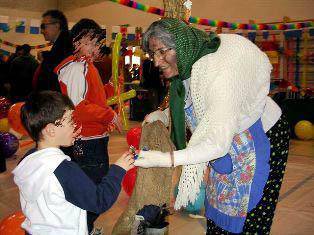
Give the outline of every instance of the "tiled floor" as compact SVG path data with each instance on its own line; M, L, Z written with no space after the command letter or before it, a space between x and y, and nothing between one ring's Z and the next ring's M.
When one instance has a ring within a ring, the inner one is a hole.
M310 235L314 234L314 174L314 141L304 141L292 140L291 142L288 162L287 167L273 224L271 234L278 235ZM0 174L0 220L14 211L20 210L17 187L14 185L11 172L23 153L33 145L28 145L19 149L15 156L7 160L7 171ZM205 234L206 221L203 219L193 219L183 212L177 212L170 216L170 227L169 234L178 234L182 235L201 234ZM128 202L128 195L122 190L118 200L110 210L100 216L96 222L96 226L101 226L104 230L104 234L110 234L113 226L115 222L124 209ZM123 151L127 150L127 146L125 134L119 134L115 133L111 135L109 147L110 157L110 161L113 162L120 156ZM131 127L139 124L137 123L131 123ZM23 141L24 144L28 142Z

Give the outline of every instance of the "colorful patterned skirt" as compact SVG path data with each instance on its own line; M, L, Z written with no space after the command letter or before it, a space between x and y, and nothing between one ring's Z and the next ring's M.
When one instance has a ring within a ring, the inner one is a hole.
M290 137L289 132L289 126L284 116L282 116L277 122L266 134L269 140L271 145L270 166L270 171L268 179L264 189L262 198L255 208L250 211L247 216L244 225L242 234L269 234L276 207L278 201L279 193L283 179L284 174L288 156L289 144ZM211 220L207 220L207 235L218 234L224 234L229 235L233 234L219 227Z

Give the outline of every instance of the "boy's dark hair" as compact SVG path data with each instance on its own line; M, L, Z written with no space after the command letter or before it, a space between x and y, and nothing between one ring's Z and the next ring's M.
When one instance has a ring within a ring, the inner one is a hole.
M67 19L64 14L64 13L58 10L52 9L54 10L49 10L45 12L42 16L43 17L49 16L57 21L58 21L58 22L60 26L60 30L63 31L68 31L68 23Z
M54 91L42 91L42 92L30 94L25 103L21 109L21 117L22 123L25 128L32 139L36 142L40 140L41 136L41 132L47 125L51 123L55 123L62 118L66 110L73 110L74 106L72 102L69 97L58 92Z
M103 48L102 46L100 53L103 55L105 55L109 56L111 54L111 50L110 47L104 46Z
M92 38L97 37L97 41L99 42L105 38L106 36L103 29L101 28L99 24L97 24L94 20L86 18L83 18L72 27L71 31L71 35L73 39L74 42L79 40L87 34L90 33Z

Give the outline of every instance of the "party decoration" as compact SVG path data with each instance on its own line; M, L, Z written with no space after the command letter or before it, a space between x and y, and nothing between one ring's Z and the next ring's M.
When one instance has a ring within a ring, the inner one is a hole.
M302 88L306 88L307 84L307 80L306 78L308 75L308 67L309 61L307 59L309 44L308 42L309 36L307 32L304 32L303 37L304 37L304 41L303 50L302 58L304 62L303 70L302 73L301 82L301 86Z
M0 97L0 119L7 117L8 113L9 110L12 104L11 103L6 97Z
M5 40L0 39L0 44L1 44L12 47L16 48L16 47L20 45L9 42ZM31 49L40 49L48 47L52 45L51 43L47 43L45 44L38 45L32 46L31 45Z
M128 195L129 196L131 196L133 191L136 179L137 171L137 167L136 167L134 168L133 168L128 171L127 172L123 179L122 184L122 186L124 190Z
M26 19L17 19L16 25L15 28L15 32L18 33L25 33L25 29L26 29L25 25Z
M18 149L19 147L19 141L17 138L17 137L10 133L6 132L0 132L0 154L6 158L8 158L14 155Z
M41 30L40 31L40 27L41 21L37 19L31 19L30 22L30 34L39 34Z
M9 25L9 17L7 16L0 15L0 30L2 30L4 32L8 32L10 28Z
M302 120L297 123L294 129L297 137L302 140L309 140L313 138L313 125L310 121L304 120Z
M265 24L252 24L234 23L216 20L212 20L204 18L190 16L189 22L191 23L210 26L215 27L219 27L233 29L259 30L279 30L296 29L314 27L314 21L311 20L307 21L292 23L287 23ZM163 16L165 15L165 11L156 7L152 7L132 1L128 0L110 0L110 1L130 7L138 10Z
M133 89L127 92L123 93L122 93L120 97L116 96L111 97L108 99L107 100L107 104L110 105L117 104L119 101L120 98L122 101L125 101L132 98L136 96L136 91Z
M0 235L25 235L25 229L24 231L21 227L22 222L25 220L25 217L21 211L17 211L3 219L0 224Z
M116 94L118 93L119 85L119 80L118 82L119 74L119 69L118 71L119 63L119 58L121 43L122 38L122 34L120 33L118 33L115 39L114 46L113 44L112 59L112 81L114 85L114 93Z
M110 1L127 6L135 9L150 13L156 14L162 16L164 15L164 10L156 7L152 7L139 3L138 3L134 1L126 0L110 0Z
M9 123L7 118L3 118L1 119L0 120L0 132L8 132L10 128Z
M132 128L128 131L126 136L127 142L129 146L133 146L137 149L139 149L139 145L141 136L142 128L140 127L135 127L133 128Z
M124 101L128 98L131 98L132 94L134 98L134 92L136 91L131 91L131 92L127 94L123 93L121 95L121 91L123 83L123 77L122 75L119 79L119 57L121 45L122 35L121 33L118 33L115 40L113 48L112 61L112 80L114 87L114 92L115 96L111 98L111 99L115 100L118 105L118 113L120 116L122 121L123 127L124 130L128 130L128 120L125 109L124 105ZM125 94L124 97L123 96L122 98L123 94Z
M184 5L185 9L185 16L184 20L187 22L189 22L190 17L191 15L192 1L188 0L186 0L183 5Z
M20 118L21 108L24 104L24 102L20 102L12 105L8 113L8 119L9 123L13 130L23 135L28 135L27 131L26 131L21 122L21 116Z

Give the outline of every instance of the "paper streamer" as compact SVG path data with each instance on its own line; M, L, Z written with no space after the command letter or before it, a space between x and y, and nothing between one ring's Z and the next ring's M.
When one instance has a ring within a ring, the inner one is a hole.
M112 53L112 74L113 80L112 80L114 87L114 94L116 95L118 94L119 84L118 78L119 76L119 72L118 70L119 64L120 50L121 46L122 34L120 33L118 33L115 39L115 40Z
M109 105L118 104L120 98L123 101L125 101L129 99L134 98L136 95L136 91L133 89L129 91L121 94L120 97L116 96L111 97L108 99L107 100L107 104Z
M16 44L0 39L0 44L1 44L12 47L16 48L16 47L20 45ZM45 44L38 45L34 46L31 46L31 49L40 49L48 47L52 45L51 43L47 43Z
M308 69L308 62L309 64L308 55L308 33L304 33L304 38L303 53L302 57L304 62L302 74L301 81L301 86L304 90L306 88L307 84L307 78L306 80Z
M216 20L212 20L204 18L190 16L189 21L191 23L209 26L215 27L219 27L233 29L259 30L277 30L298 29L303 28L314 27L314 21L305 21L294 23L287 23L265 24L252 24L234 23ZM111 1L123 5L139 10L150 13L159 15L164 17L164 10L154 7L152 7L132 1L128 0L110 0Z
M121 45L122 35L121 33L118 33L115 39L112 55L112 80L114 87L114 92L115 96L107 100L108 104L114 104L114 103L118 104L118 111L119 109L118 116L119 114L122 121L124 131L129 129L128 122L128 118L125 111L124 101L128 99L133 98L136 94L135 90L132 90L126 93L121 93L121 90L120 81L123 85L123 81L121 82L119 78L119 61Z

